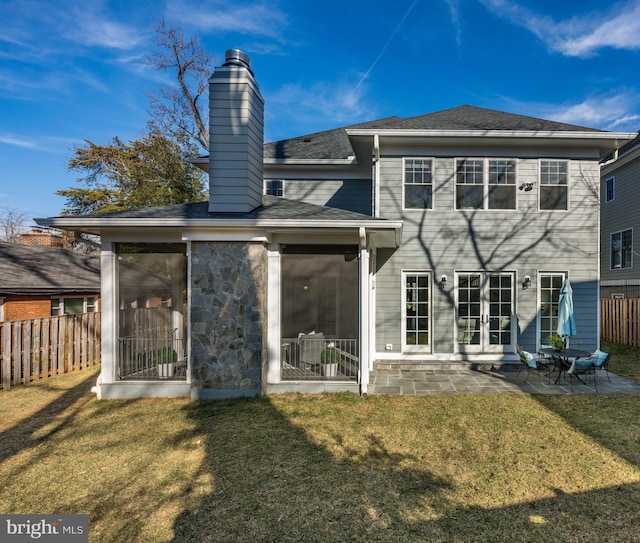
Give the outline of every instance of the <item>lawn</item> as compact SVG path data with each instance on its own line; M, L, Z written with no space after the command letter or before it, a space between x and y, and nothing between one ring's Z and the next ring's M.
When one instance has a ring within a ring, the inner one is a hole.
M637 517L640 506L640 396L620 395L533 396L521 394L418 396L289 395L221 402L194 402L170 400L97 401L90 392L97 370L88 370L0 393L0 513L89 513L91 542L457 542L640 542ZM638 376L639 352L607 345L612 353L611 371Z

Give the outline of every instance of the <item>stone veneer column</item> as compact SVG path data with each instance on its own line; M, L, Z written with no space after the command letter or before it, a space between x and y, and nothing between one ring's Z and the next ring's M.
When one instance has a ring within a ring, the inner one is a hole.
M263 374L263 361L266 355L266 337L267 315L266 309L267 275L267 250L262 244L247 242L192 242L191 281L191 332L192 398L197 399L211 399L258 395L262 392Z

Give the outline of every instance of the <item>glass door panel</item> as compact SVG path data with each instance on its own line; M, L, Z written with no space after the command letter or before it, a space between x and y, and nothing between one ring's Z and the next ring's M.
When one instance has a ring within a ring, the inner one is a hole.
M481 303L481 276L478 274L462 274L458 276L458 330L457 341L459 345L480 345Z
M460 352L475 353L486 353L503 352L510 349L513 344L513 312L514 286L513 273L462 273L457 275L458 314L457 319L457 344Z
M403 351L428 351L430 347L430 273L414 273L404 273L404 312Z
M558 305L560 292L565 276L562 272L558 274L540 274L539 298L540 302L539 311L539 328L540 332L539 341L540 346L548 346L550 337L556 333L558 321Z
M508 345L512 344L511 337L512 297L512 275L496 275L489 276L489 317L488 321L489 327L489 345Z

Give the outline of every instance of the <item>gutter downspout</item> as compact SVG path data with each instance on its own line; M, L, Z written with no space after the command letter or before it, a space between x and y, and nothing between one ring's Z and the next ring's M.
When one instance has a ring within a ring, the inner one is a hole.
M380 213L380 206L379 202L380 198L380 148L379 135L374 133L373 140L373 151L374 149L373 158L373 188L374 206L373 213L374 217L378 218Z

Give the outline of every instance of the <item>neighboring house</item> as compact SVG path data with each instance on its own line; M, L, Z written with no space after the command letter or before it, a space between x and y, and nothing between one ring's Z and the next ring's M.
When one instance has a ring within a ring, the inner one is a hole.
M45 247L4 242L0 242L0 321L31 319L59 315L99 311L100 285L100 258L51 246L48 241ZM37 237L39 245L44 238Z
M153 395L219 398L283 391L353 390L365 393L377 359L402 364L516 362L516 343L535 352L556 330L558 293L564 278L572 279L578 333L570 344L590 351L599 345L597 185L600 159L630 140L632 136L466 106L406 119L394 117L263 145L263 101L245 55L233 49L210 79L210 157L197 161L210 175L210 202L89 216L39 219L39 224L100 235L102 240L103 345L101 378L96 389L101 398ZM122 266L135 264L162 274L174 289L163 308L172 332L157 334L149 316L125 330L122 300L136 287L143 296L148 284L128 284Z
M608 161L602 168L600 196L601 206L601 298L640 298L640 260L636 257L640 256L640 193L637 189L640 185L640 134L635 139L621 148L613 160Z

